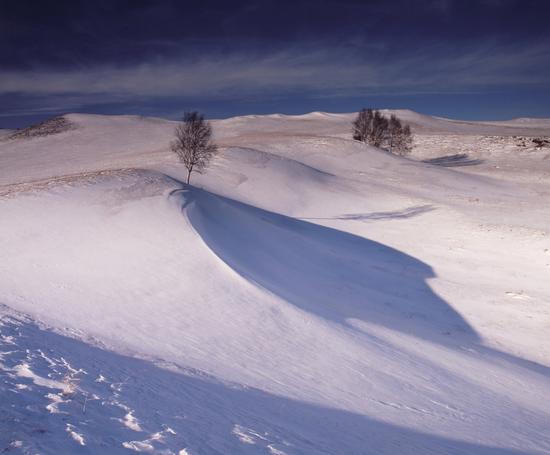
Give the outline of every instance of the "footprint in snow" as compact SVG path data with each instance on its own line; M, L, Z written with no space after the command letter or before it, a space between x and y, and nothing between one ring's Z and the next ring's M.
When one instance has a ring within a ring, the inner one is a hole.
M270 454L277 455L286 455L286 452L279 448L281 445L290 446L287 442L283 440L277 442L273 441L273 436L266 432L262 434L254 430L241 425L235 424L232 430L233 435L243 444L258 445L264 446Z
M72 439L82 446L85 446L85 440L82 434L77 432L75 426L70 424L66 424L66 432L70 435Z
M159 450L155 446L155 444L164 444L167 436L176 435L176 433L171 427L165 426L164 430L154 433L147 438L141 441L133 440L135 441L129 441L122 443L123 447L139 452L156 452ZM182 449L179 453L181 455L192 455L186 449Z
M526 294L522 291L516 292L508 291L504 293L509 297L516 299L523 300L527 300L531 298L530 296Z

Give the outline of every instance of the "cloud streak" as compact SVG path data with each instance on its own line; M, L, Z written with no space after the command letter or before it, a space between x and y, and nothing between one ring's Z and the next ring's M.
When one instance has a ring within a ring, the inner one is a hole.
M509 47L499 48L489 44L471 49L451 50L442 46L421 49L411 54L386 59L383 55L362 56L357 50L304 48L275 52L266 56L235 54L226 55L208 54L191 60L181 59L161 60L120 67L112 65L100 65L75 70L39 69L0 72L0 94L53 95L69 95L74 98L96 95L113 97L113 101L136 97L158 97L179 96L221 99L262 94L303 92L316 93L322 96L337 96L354 92L367 93L382 93L388 90L401 93L451 93L470 92L481 87L487 88L521 84L546 85L550 59L550 45L544 44L527 49Z

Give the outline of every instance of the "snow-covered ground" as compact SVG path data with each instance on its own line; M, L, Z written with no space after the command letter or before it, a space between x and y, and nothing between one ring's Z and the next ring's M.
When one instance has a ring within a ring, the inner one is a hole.
M550 454L550 228L550 148L530 148L530 139L550 136L550 120L523 119L507 122L457 122L400 110L398 114L413 125L416 147L410 160L350 140L351 114L314 113L301 116L246 116L212 122L221 151L205 175L193 175L191 187L180 182L184 171L167 149L175 122L130 116L67 115L71 127L47 136L0 138L0 451L30 453L148 453L201 454L236 453L307 454Z

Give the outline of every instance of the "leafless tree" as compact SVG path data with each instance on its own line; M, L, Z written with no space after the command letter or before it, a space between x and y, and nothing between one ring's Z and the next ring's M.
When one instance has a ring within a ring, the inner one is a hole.
M394 153L402 156L408 154L412 151L413 141L411 130L409 125L404 125L406 126L402 127L398 134L394 149Z
M206 167L213 156L217 153L218 149L212 139L212 129L210 123L204 120L204 116L195 111L184 113L183 122L176 127L175 134L176 138L171 143L171 149L185 166L187 170L187 183L189 183L191 174L194 171L201 173Z
M353 138L363 142L367 142L370 133L372 129L373 111L372 109L362 109L358 114L357 118L353 121Z
M385 139L387 130L388 121L379 111L370 109L362 109L353 123L353 138L355 139L377 147L381 146Z
M381 147L385 142L387 138L388 128L389 121L382 115L380 111L376 110L373 117L372 124L372 128L368 139L370 144L376 147Z
M377 147L385 148L392 153L400 155L404 155L411 152L412 147L412 135L409 125L403 125L399 118L393 113L388 120L379 110L366 109L362 109L353 123L353 138Z
M388 150L393 153L398 141L398 138L402 129L402 125L400 121L394 113L390 117L388 124L387 138L387 142Z

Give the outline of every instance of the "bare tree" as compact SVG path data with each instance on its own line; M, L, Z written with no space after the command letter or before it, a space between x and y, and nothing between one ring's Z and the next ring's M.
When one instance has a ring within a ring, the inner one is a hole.
M412 147L412 135L409 125L404 125L396 115L392 114L389 120L378 110L366 109L361 109L353 123L353 138L374 146L385 148L392 153L400 155L404 155L411 152Z
M372 121L372 128L368 139L370 144L376 147L381 147L385 142L387 138L388 128L389 121L382 115L380 111L376 110Z
M399 139L403 129L401 122L394 113L390 117L388 124L387 141L388 150L393 153L398 145Z
M212 140L212 129L209 122L205 121L203 116L197 112L193 111L184 113L183 122L176 127L175 134L176 138L170 143L171 149L185 166L187 170L187 183L189 183L191 174L194 171L201 173L208 164L211 158L217 153L218 149Z
M410 127L409 125L406 125L400 129L399 133L396 138L394 149L396 154L403 156L410 153L412 151L413 139Z
M363 142L367 142L369 136L372 130L373 110L371 109L362 109L358 114L357 118L353 121L353 138Z

